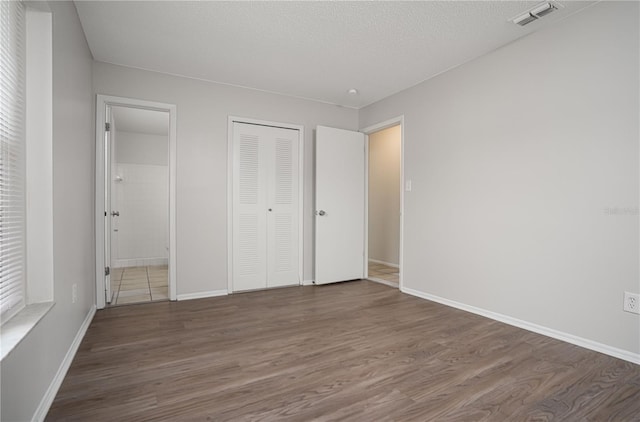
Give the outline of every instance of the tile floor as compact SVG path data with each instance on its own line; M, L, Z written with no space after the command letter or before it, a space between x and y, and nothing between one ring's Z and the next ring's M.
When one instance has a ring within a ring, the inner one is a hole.
M399 269L394 267L389 266L384 264L369 262L368 275L370 276L367 278L374 280L382 280L388 282L384 284L391 284L397 287L399 283Z
M112 281L112 300L110 306L137 303L141 303L168 299L168 266L145 266L143 267L138 267L116 268L112 270L111 283Z

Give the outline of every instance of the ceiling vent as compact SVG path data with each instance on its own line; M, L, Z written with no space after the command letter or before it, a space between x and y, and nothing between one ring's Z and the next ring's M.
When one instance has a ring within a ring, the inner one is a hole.
M553 3L545 2L522 14L512 19L512 22L521 26L524 26L540 18L545 16L558 9L559 4Z

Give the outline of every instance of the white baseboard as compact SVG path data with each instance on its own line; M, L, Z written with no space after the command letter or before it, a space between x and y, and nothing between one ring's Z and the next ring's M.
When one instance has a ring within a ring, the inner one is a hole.
M47 414L64 379L90 324L96 312L96 307L94 304L90 309L78 331L54 377L33 416L31 421L44 421Z
M314 285L314 281L312 280L303 280L301 283L302 286L309 286Z
M145 266L155 266L168 265L168 258L160 257L155 257L153 258L147 258L125 259L116 259L114 265L113 269L120 268L125 268Z
M591 340L587 339L546 327L480 308L447 299L401 286L401 292L414 296L466 311L517 327L569 343L627 361L640 365L640 354L621 349Z
M177 295L177 301L205 298L213 297L222 296L228 295L228 291L226 290L219 290L199 292L194 293L182 294Z
M399 268L399 265L397 264L387 262L379 260L371 259L367 260L372 263L382 264L388 266L395 268Z

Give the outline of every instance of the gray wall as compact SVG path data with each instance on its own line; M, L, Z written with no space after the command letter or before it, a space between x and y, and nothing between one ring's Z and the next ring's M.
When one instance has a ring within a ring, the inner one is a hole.
M313 191L313 132L317 124L353 130L357 129L358 111L351 109L258 91L95 62L93 67L94 93L135 98L177 105L177 287L179 295L227 289L227 118L231 115L287 123L305 125L304 148L304 278L311 281L313 273Z
M369 259L399 265L400 211L401 143L401 127L397 125L369 135L369 177L368 230Z
M23 421L30 420L50 384L82 323L94 303L95 294L93 225L94 153L92 82L91 67L92 60L73 2L50 2L53 14L53 188L54 294L55 306L1 364L1 421ZM78 301L71 304L71 285L78 283Z
M405 195L404 287L492 311L636 353L640 352L640 318L622 311L622 291L639 292L639 165L639 80L638 4L634 2L600 3L553 26L361 110L360 128L405 114L405 178L413 180L413 190Z

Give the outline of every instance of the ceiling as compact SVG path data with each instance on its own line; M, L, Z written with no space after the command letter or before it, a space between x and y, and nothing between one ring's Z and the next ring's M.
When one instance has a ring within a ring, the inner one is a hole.
M508 21L536 5L540 1L416 1L295 2L145 1L74 1L94 60L273 92L350 107L360 108L414 85L560 20L596 2L561 1L559 10L522 28ZM355 96L346 92L352 88L359 90Z
M113 106L111 109L116 131L150 134L157 135L168 135L169 121L169 113L165 112L127 107L119 106Z

